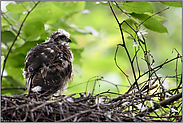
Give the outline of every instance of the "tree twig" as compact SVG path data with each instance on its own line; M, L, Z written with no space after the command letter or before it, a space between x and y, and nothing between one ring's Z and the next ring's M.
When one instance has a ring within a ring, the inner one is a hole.
M10 45L10 49L9 49L7 54L4 60L2 71L1 76L1 81L2 83L3 73L5 69L6 63L6 62L11 51L12 47L13 47L15 42L16 42L17 39L20 34L21 28L22 30L23 25L31 12L33 11L40 2L39 0L33 7L29 12L28 10L28 12L21 24L17 34L11 46Z
M166 100L164 100L159 103L155 103L154 106L152 106L142 112L141 112L135 116L138 116L143 117L144 116L148 113L153 112L155 110L160 108L161 107L168 105L173 102L181 98L182 96L182 92L180 93L176 94L178 95L173 96L170 98Z
M57 121L60 122L66 121L70 119L71 119L80 115L82 115L86 113L91 113L93 111L90 109L88 110L82 111L71 116L64 119Z

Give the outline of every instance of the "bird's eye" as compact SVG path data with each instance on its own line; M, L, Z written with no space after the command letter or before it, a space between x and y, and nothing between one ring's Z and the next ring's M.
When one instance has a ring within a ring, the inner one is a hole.
M58 40L66 40L66 36L62 35L60 36L58 36Z

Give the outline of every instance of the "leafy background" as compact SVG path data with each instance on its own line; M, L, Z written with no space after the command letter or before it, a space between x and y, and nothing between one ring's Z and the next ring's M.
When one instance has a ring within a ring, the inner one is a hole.
M112 91L117 92L116 86L118 85L121 94L123 93L128 89L129 85L124 76L116 66L114 60L114 55L117 44L121 43L120 33L114 18L107 2L89 1L41 1L35 9L31 12L22 28L21 33L11 51L6 64L4 76L1 84L1 88L14 87L25 88L26 81L22 75L22 70L24 66L24 60L27 53L31 48L46 40L48 36L59 28L62 28L69 32L71 36L72 43L69 44L73 52L75 60L74 61L74 73L73 80L70 82L66 93L84 92L86 88L86 82L89 81L87 91L93 89L96 76L103 77L102 81L98 81L95 92L101 91L105 91L109 89ZM135 1L131 2L119 1L120 4L124 12L123 14L117 7L113 5L118 17L121 21L125 20L135 27L134 22L140 23L148 17L170 6L170 9L166 10L151 18L142 25L143 29L149 33L146 35L147 45L156 60L155 65L157 65L175 56L176 54L172 52L175 47L181 54L182 28L182 1L165 1L161 2ZM21 24L27 13L27 10L29 10L34 6L35 2L31 1L11 2L1 1L1 71L5 57L14 39ZM117 60L121 68L130 76L133 76L127 58L124 54L123 49L119 49ZM130 52L134 52L133 41L130 37L134 34L125 23L122 27L130 33L125 33L125 40L129 48ZM175 62L172 62L165 67L158 73L165 76L168 75L174 75L175 69ZM11 95L15 93L19 94L22 93L26 93L26 91L19 89L12 89L6 90L2 89L1 93ZM173 87L176 83L170 79L167 83L167 87ZM131 18L125 14L125 12L130 14ZM180 64L178 68L182 68Z

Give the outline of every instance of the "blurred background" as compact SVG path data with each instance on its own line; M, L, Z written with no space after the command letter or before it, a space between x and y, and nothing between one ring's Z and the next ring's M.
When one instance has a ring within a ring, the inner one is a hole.
M63 28L70 33L73 43L69 44L74 54L74 73L73 80L69 84L66 94L92 91L95 85L95 93L106 91L110 89L111 91L116 92L125 93L128 89L130 85L126 78L117 67L115 64L114 57L117 44L122 43L119 27L111 11L107 2L87 1L68 1L64 2L46 1L42 1L30 14L26 21L21 31L20 37L18 39L15 43L6 64L3 80L1 84L2 91L0 93L10 95L16 93L18 94L27 92L23 90L7 89L7 87L14 87L25 88L26 81L22 75L22 70L24 66L24 61L26 54L31 48L47 39L51 33L55 31L59 28ZM155 61L154 67L162 63L167 59L171 59L177 55L174 48L181 54L182 52L182 7L171 7L167 10L159 13L156 19L162 23L167 29L168 33L160 33L147 29L143 27L148 48L151 52ZM27 10L30 10L36 2L19 2L1 1L1 71L5 57L19 28L21 23L27 14ZM133 76L129 62L123 48L119 48L117 56L117 61L119 65L126 74L130 76L131 83L133 83ZM175 75L175 62L165 65L162 70L157 73L163 75L161 76ZM168 7L168 6L160 2L149 2L152 7L153 11L151 14L158 12ZM130 52L134 52L133 40L129 38L129 34L125 33L125 40ZM121 22L129 17L123 13L116 7L114 9L120 22ZM168 79L166 87L175 87L176 83L173 79ZM148 69L143 65L145 63L142 59L140 62L142 68L142 72ZM178 68L179 74L182 70L182 64L179 64ZM144 58L142 52L138 57L140 59Z

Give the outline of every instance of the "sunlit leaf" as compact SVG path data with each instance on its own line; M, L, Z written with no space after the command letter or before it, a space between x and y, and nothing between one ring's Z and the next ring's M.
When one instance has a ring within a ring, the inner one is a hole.
M9 19L10 19L11 23L11 24L18 23L20 16L20 14L15 13L11 12L7 12L7 14L6 14Z
M166 27L165 27L158 21L152 17L148 16L150 15L144 14L140 14L132 13L131 16L135 18L139 19L140 23L143 22L143 24L146 28L156 32L163 33L167 33L168 31Z
M5 56L8 52L7 46L4 44L1 44L1 55L2 57L4 55ZM2 46L3 45L3 48ZM4 46L5 46L5 47L4 48ZM2 62L1 61L1 63L2 63Z
M27 41L20 47L15 49L15 53L16 52L26 55L29 50L38 44L42 43L43 42L45 41L43 40L39 40L37 41Z
M5 69L9 77L10 76L11 76L15 79L20 82L24 85L25 85L25 78L24 80L22 73L24 72L22 70L24 66L20 67L16 67L12 66L9 64L7 64ZM23 65L24 63L24 59L23 61L21 60L18 61L22 63L19 63Z
M92 34L92 33L83 29L75 28L75 30L74 34Z
M71 12L66 16L68 22L69 20L70 24L71 22L75 22L73 21L78 17L80 17L78 16L82 14L80 12L85 9L85 1L78 1L80 2L70 1L73 3L69 5L71 6L66 7L68 8L66 9L70 8L70 10L67 10ZM68 4L68 1L67 2Z
M26 40L33 40L40 36L43 32L44 30L44 23L42 21L36 20L35 21L29 22L26 23L23 29L24 32L26 36Z
M29 5L29 3L27 2L23 2L21 5L20 3L18 4L11 3L6 6L7 10L14 13L21 13L25 11L26 11L26 10Z
M178 7L182 7L182 1L159 1L162 3L168 6Z
M127 2L123 4L124 9L125 9L129 12L133 12L141 14L145 12L149 12L153 13L153 9L151 5L148 1L127 1Z
M65 16L64 11L61 10L62 7L61 6L59 7L54 4L52 3L54 2L50 2L44 1L40 3L39 6L40 7L38 7L33 11L31 13L29 17L28 19L27 17L27 22L32 21L37 21L35 20L39 21L38 20L43 22L46 23L52 23L56 22L59 18L61 18ZM24 18L22 15L21 20L25 19Z
M159 21L163 21L168 20L166 18L157 14L156 15L149 13L144 13L150 16L154 15L153 16L153 18Z
M38 8L35 9L30 15L27 21L31 21L37 19L35 20L39 20L47 24L51 24L56 23L61 19L65 19L67 17L70 21L72 20L73 22L76 17L76 14L74 13L81 14L80 11L84 9L85 7L85 1L78 1L80 2L72 1L44 1L40 3ZM20 19L23 20L23 17Z

